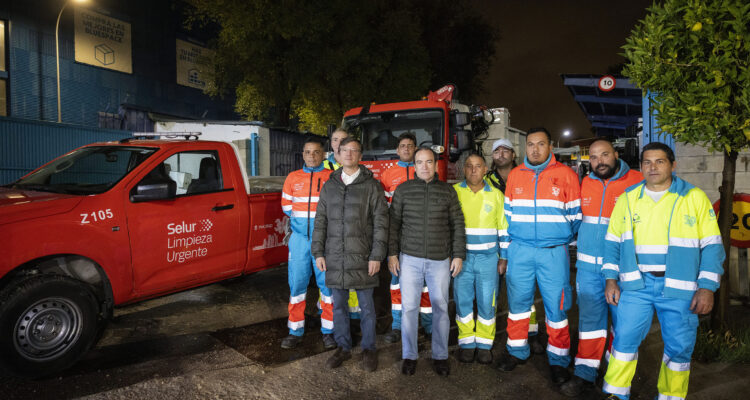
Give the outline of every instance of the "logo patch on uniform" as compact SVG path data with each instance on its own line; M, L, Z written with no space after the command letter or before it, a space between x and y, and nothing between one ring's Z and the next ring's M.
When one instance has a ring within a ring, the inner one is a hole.
M696 226L697 221L696 217L685 214L684 216L684 220L685 224L691 227L693 227L695 224Z
M293 186L293 191L301 191L303 189L304 185L304 183L295 183Z
M591 204L592 198L593 197L583 197L582 200L582 206L589 206Z
M517 194L522 194L523 192L523 188L521 187L518 187L514 188L514 193Z
M493 208L492 205L485 203L484 206L484 211L488 213L490 213L491 212Z
M640 216L636 213L635 215L634 213L633 220L633 224L640 223L641 221Z
M716 215L713 209L710 209L709 211L709 215L711 219L716 219Z
M560 190L558 187L553 186L551 189L553 195L555 196L559 196Z

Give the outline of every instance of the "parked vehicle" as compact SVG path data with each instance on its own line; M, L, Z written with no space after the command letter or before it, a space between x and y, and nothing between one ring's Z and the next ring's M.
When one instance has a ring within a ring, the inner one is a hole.
M363 162L377 177L397 160L396 149L399 135L409 131L417 137L417 146L430 146L439 156L437 171L440 179L452 181L463 179L463 170L460 166L467 155L473 151L487 157L487 161L491 163L491 142L501 138L509 139L516 149L517 156L521 161L525 154L524 133L517 129L510 127L509 112L504 108L489 108L482 106L467 106L453 99L456 90L453 85L446 85L421 100L394 103L374 104L349 110L345 113L342 126L361 140L363 145Z
M94 143L74 150L33 171L14 183L0 187L0 287L0 367L16 375L34 377L52 374L70 366L94 345L115 307L270 268L286 262L288 250L283 242L286 218L280 207L280 190L283 178L248 178L235 147L228 143L190 140L125 140L117 142Z

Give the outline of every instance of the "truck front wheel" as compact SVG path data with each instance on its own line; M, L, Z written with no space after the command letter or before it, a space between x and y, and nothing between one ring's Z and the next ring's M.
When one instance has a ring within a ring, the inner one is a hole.
M39 377L53 374L70 366L93 345L100 326L98 301L92 290L84 283L68 277L59 275L41 275L27 278L7 286L0 294L0 365L12 374L27 377Z

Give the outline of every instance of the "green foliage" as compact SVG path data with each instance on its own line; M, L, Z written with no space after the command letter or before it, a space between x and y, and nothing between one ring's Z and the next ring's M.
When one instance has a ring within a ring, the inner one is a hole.
M713 151L740 151L750 143L750 4L743 0L666 0L649 8L649 13L635 28L623 47L627 61L623 73L640 87L652 93L658 121L662 130L672 134L678 141L706 146Z
M272 120L274 124L287 125L289 117L297 118L300 128L323 134L328 124L340 122L345 110L375 101L379 103L419 98L447 81L464 84L469 93L479 92L481 86L472 82L478 82L490 63L496 37L492 28L456 3L444 0L434 3L417 0L375 0L360 2L342 0L316 1L294 0L271 1L265 0L189 0L195 10L185 24L192 27L198 23L218 25L220 33L213 46L217 51L215 73L210 79L207 92L214 96L235 91L237 112L249 119ZM445 13L444 18L451 22L442 28L433 26L434 21L425 18L427 8ZM472 39L463 52L450 54L466 38ZM436 34L440 29L452 31L451 38L444 44L445 37ZM461 79L445 79L449 73ZM451 56L449 60L440 58L446 53ZM440 66L441 74L435 74L436 66ZM440 63L457 65L453 67L445 67ZM442 80L437 86L432 78Z
M750 327L743 325L737 324L733 328L724 330L719 332L711 330L710 324L706 321L701 323L698 329L695 347L693 355L695 359L704 362L713 362L720 361L734 363L750 363Z

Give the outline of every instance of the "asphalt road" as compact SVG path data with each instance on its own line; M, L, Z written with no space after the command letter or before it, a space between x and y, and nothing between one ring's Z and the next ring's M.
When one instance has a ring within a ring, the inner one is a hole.
M546 356L532 356L530 362L509 373L502 373L490 367L477 364L460 364L451 356L452 374L447 378L436 376L430 367L429 342L420 337L420 359L416 375L408 378L400 374L400 344L385 344L381 338L390 325L387 274L382 275L382 287L377 295L379 367L375 373L366 373L360 367L359 351L338 370L326 370L323 363L331 353L323 350L312 301L308 301L308 327L302 347L294 350L283 350L278 346L285 335L288 291L285 267L274 269L117 309L115 315L97 346L72 368L57 376L34 381L0 377L0 399L59 399L78 398L101 399L190 399L391 398L523 398L552 399L563 398L548 378ZM690 399L746 399L750 389L750 366L719 364L702 364L694 361L691 374ZM658 325L654 325L652 332L641 349L638 370L633 386L633 399L652 399L656 394L656 379L662 348ZM495 349L501 349L504 342L505 314L500 311ZM570 316L570 328L576 328L575 306ZM454 328L450 339L454 351L456 333ZM597 398L598 392L588 392L589 398Z

